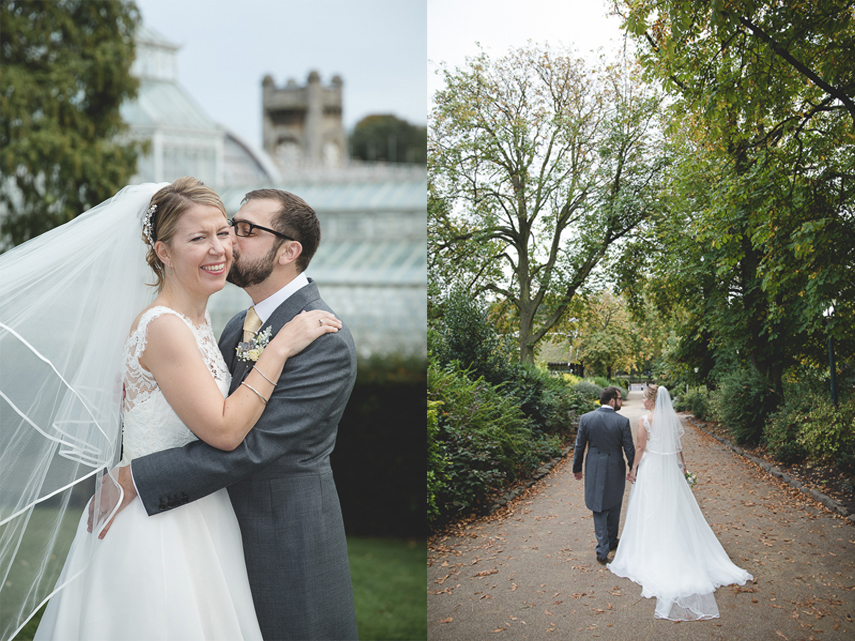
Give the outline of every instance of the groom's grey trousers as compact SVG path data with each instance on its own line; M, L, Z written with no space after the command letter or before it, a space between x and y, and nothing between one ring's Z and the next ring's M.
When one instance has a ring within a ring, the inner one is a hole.
M609 406L602 406L596 410L585 414L580 419L575 446L573 472L578 473L582 471L583 458L585 462L585 504L593 513L598 557L604 559L617 541L621 507L625 488L626 467L623 454L625 453L628 464L632 466L635 452L628 418L618 414Z

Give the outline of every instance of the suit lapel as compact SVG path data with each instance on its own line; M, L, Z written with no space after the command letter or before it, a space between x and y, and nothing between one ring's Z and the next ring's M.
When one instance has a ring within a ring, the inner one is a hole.
M284 324L292 319L309 304L320 298L316 283L309 278L309 284L296 291L290 296L278 307L274 311L264 324L259 328L259 333L269 326L272 330L271 340ZM240 360L235 355L230 394L234 391L248 375L254 362ZM233 349L242 338L242 330L233 339ZM244 325L241 321L240 328ZM242 319L246 317L244 312Z
M245 376L246 362L239 360L235 351L238 343L242 340L242 330L243 324L246 314L246 309L240 316L240 322L233 324L234 330L227 336L223 336L220 341L227 354L224 354L229 370L232 376L232 380L229 393L233 393Z
M279 331L281 327L292 319L308 305L314 301L319 299L319 294L317 286L312 279L309 279L309 284L296 291L278 307L274 311L268 319L262 326L262 329L268 326L272 327L274 333Z

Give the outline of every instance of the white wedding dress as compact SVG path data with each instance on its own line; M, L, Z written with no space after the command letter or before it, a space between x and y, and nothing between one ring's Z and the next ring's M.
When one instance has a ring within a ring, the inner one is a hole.
M733 564L705 519L678 463L680 447L679 433L668 435L674 446L657 447L662 441L655 433L657 419L652 423L644 416L648 444L637 469L637 479L630 492L624 527L614 561L607 566L617 576L628 578L642 586L642 597L657 598L655 618L683 621L719 618L719 613L714 596L715 588L734 583L742 585L754 578L749 573ZM654 417L664 411L658 398ZM680 425L667 397L667 403L674 420Z
M104 539L96 543L97 548L89 567L76 551L91 534L87 532L87 510L83 514L58 585L83 568L83 573L51 599L34 639L95 641L140 640L261 640L248 580L239 527L226 489L158 515L148 516L137 498L119 513ZM206 315L206 324L196 327L188 318L166 307L155 307L145 312L126 343L123 360L125 389L122 466L143 455L186 444L196 438L171 408L151 375L139 365L139 358L145 349L148 324L166 312L181 317L192 330L204 359L225 397L231 380Z

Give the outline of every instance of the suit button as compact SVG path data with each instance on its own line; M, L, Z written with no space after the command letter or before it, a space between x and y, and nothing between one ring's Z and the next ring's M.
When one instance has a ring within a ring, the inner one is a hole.
M189 497L185 496L182 499L182 504L186 504L189 503Z
M168 505L168 507L172 508L176 506L176 502L173 500L174 501L169 501L167 505Z
M159 509L162 511L164 511L168 508L167 507L164 503L160 503L159 505Z

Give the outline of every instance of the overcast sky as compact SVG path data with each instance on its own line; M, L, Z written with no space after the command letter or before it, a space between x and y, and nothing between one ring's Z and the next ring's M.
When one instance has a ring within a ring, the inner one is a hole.
M304 85L309 72L316 69L324 86L337 74L344 80L344 123L348 132L365 115L388 112L417 125L426 123L426 0L141 0L136 0L145 24L182 47L178 54L179 82L209 116L260 148L261 144L261 80L269 73L279 87L292 78Z
M614 57L622 50L624 39L620 29L621 18L606 15L613 3L606 0L490 0L428 0L428 101L441 86L441 78L435 73L442 61L451 69L464 65L466 57L478 55L477 41L493 57L500 57L511 47L522 47L530 40L538 45L547 42L553 47L570 46L586 57L593 57L592 51L602 50L607 56Z

